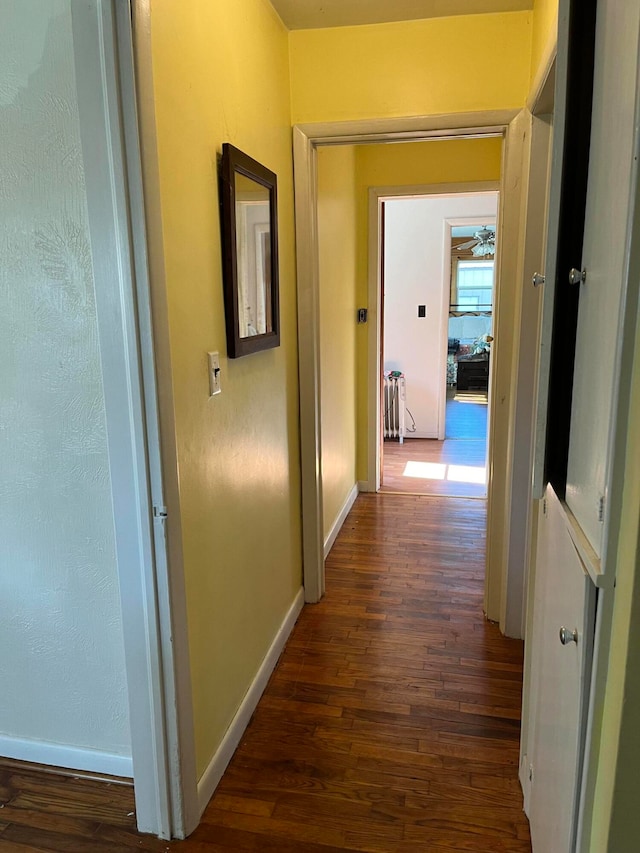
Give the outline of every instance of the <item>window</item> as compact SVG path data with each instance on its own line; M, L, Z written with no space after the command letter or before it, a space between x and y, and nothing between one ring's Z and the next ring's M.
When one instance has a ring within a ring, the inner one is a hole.
M494 273L494 261L464 261L460 260L457 265L457 304L452 306L452 310L460 312L470 311L475 312L492 312L492 297Z

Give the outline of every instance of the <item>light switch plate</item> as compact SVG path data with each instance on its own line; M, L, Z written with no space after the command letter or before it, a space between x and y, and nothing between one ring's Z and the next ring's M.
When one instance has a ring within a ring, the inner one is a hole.
M221 393L221 373L218 352L208 352L208 358L210 397Z

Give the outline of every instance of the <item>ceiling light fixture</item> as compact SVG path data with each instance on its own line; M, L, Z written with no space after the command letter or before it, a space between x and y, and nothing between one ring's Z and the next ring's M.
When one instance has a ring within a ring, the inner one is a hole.
M470 249L474 257L484 257L495 254L495 231L485 226L474 234L473 239L461 245L457 246L456 251L464 251Z

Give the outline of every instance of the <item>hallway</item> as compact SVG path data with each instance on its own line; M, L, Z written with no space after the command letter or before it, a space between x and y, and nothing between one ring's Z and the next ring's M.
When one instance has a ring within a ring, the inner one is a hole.
M2 782L8 794L0 826L0 850L75 850L224 851L239 850L318 853L341 850L429 853L529 853L530 843L517 775L522 659L522 642L506 639L482 617L485 502L392 495L360 495L327 561L327 594L320 604L305 608L244 737L197 831L185 842L165 843L134 832L131 789L49 776L4 772Z

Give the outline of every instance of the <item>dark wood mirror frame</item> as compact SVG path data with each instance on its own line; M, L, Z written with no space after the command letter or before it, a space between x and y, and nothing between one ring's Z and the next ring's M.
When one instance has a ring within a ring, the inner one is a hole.
M223 143L220 180L223 274L228 357L236 358L280 346L277 203L277 175L229 143ZM249 301L260 303L250 307ZM246 196L243 206L242 193ZM247 188L256 190L248 193Z

